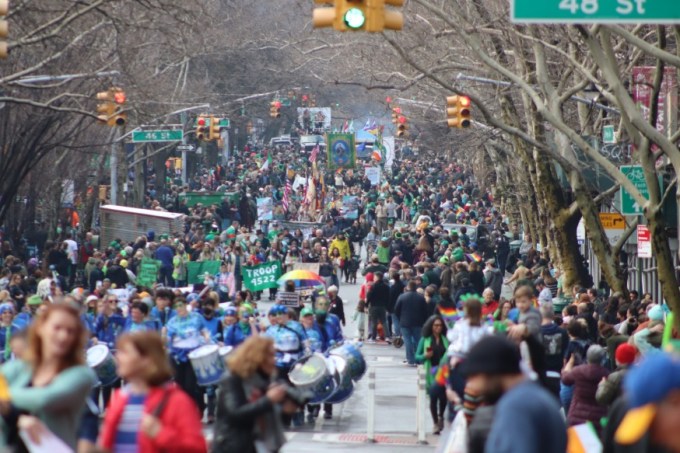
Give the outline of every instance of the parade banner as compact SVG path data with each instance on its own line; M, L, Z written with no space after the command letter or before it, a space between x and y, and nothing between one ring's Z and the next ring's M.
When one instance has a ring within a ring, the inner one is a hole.
M258 220L262 221L265 220L273 220L273 210L274 206L273 201L271 197L266 197L262 198L256 198Z
M300 294L296 292L290 292L278 291L276 297L277 303L284 306L294 308L298 308L300 305Z
M253 266L243 266L241 272L242 272L243 284L246 288L252 291L261 291L265 289L278 287L277 281L281 276L281 261L272 261Z
M356 149L354 143L354 134L348 133L330 133L326 135L327 141L327 165L330 170L345 169L355 168L356 163Z
M161 261L155 260L148 258L143 258L140 264L136 282L138 286L146 287L150 288L157 282L158 278L158 273L161 266Z
M379 185L380 183L380 168L378 167L369 167L365 168L365 174L367 178L371 183L371 185Z
M346 219L353 220L358 219L358 209L359 201L358 197L354 196L343 196L341 209L340 210L341 216Z
M292 270L307 270L313 272L317 274L319 273L319 263L293 263L292 266Z
M207 273L213 276L220 272L221 261L216 260L210 261L190 262L186 263L187 269L187 284L204 284L204 275Z

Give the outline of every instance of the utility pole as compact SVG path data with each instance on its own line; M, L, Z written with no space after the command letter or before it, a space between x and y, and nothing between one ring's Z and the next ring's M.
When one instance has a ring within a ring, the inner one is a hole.
M118 156L116 152L116 148L118 144L118 139L115 138L116 134L116 130L114 127L113 138L111 145L111 152L109 164L110 168L110 192L111 196L110 199L112 205L117 205L118 197L118 182L117 178L118 160Z
M182 165L181 172L182 184L185 185L187 184L187 151L183 146L181 153ZM180 121L182 126L184 130L187 120L187 116L186 112L180 112ZM187 134L182 134L182 144L185 145L187 144Z

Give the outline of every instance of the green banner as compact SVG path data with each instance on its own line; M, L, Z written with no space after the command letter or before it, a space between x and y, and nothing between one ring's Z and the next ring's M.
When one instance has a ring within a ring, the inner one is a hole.
M343 169L350 169L355 167L356 161L356 157L355 138L353 133L329 133L327 136L327 165L330 170Z
M138 286L146 287L151 288L157 281L158 277L158 273L161 266L161 261L148 258L143 258L141 261L138 272L136 282Z
M187 284L204 284L204 274L207 273L213 276L220 272L221 261L218 260L214 261L187 262Z
M281 276L281 265L280 261L272 261L253 266L246 266L242 267L242 271L243 283L246 288L252 291L261 291L270 288L275 288L278 286L277 281Z

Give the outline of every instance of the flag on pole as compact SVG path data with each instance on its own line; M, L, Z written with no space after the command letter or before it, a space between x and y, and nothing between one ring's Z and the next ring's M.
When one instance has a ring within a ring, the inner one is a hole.
M372 129L373 130L377 129L377 124L376 126L375 120L371 120L370 117L363 128L364 131L368 131L369 133Z
M344 133L345 133L349 131L349 122L346 120L345 120L342 129L341 127L341 132Z
M272 163L272 157L270 152L268 151L266 160L261 167L260 170L261 171L267 170L271 165Z
M352 119L349 124L348 128L346 132L350 133L354 133L355 132L354 127L354 123Z
M290 178L286 178L286 184L284 190L282 201L283 208L287 213L289 206L289 198L290 194L292 191L292 186Z
M378 162L380 162L382 159L382 155L381 150L378 144L376 143L373 148L372 153L372 159Z
M316 162L318 156L319 150L319 144L318 141L315 147L312 151L309 157L309 162L312 163Z

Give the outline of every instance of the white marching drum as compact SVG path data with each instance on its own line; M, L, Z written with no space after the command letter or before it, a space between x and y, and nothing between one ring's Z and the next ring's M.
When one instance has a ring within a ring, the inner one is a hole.
M115 383L119 379L116 373L116 368L114 359L109 349L106 345L101 344L90 347L87 351L86 356L86 361L89 367L93 369L97 376L101 385L107 387Z
M202 386L210 386L218 383L225 369L224 360L220 355L219 346L212 344L202 346L189 353L188 357L195 372L198 384Z

